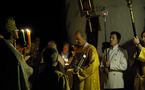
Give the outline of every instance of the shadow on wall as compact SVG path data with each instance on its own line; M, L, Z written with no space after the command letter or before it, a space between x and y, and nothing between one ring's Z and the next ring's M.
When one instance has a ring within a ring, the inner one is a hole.
M136 47L133 42L133 40L130 40L128 41L121 46L126 49L128 53L128 64L129 66L127 70L123 72L124 76L123 74L124 78L123 76L124 80L124 90L134 90L134 81L136 73L136 70L134 69L131 70L130 67L133 65L134 61L133 57L135 52L136 52ZM141 43L142 45L142 42Z
M132 66L133 62L134 64L133 56L134 58L134 54L136 51L136 47L133 42L133 39L126 42L127 43L122 44L122 47L126 49L128 54L129 65ZM140 40L141 45L143 46L143 42Z
M134 84L135 72L136 74L135 70L130 70L130 67L133 65L134 61L133 57L135 52L136 52L136 48L135 45L134 45L132 40L130 40L128 41L121 46L126 49L128 54L128 69L127 70L123 72L123 77L124 75L123 79L124 77L124 90L134 90Z
M134 62L133 58L134 54L136 51L136 47L133 42L133 40L130 40L128 41L121 46L126 49L128 54L129 66L133 66L132 65Z

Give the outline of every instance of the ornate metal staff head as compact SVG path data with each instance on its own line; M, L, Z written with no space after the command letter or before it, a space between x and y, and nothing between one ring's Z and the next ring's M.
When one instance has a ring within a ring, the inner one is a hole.
M127 4L128 2L127 6L130 8L132 8L133 4L132 6L132 1L134 0L126 0Z

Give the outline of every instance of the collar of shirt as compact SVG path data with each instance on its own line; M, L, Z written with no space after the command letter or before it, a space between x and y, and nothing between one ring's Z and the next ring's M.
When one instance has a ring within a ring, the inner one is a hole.
M8 42L13 45L13 42L10 40L5 40Z
M111 47L112 50L118 49L116 48L120 45L117 44L115 47Z
M66 59L68 58L69 54L69 52L65 53L67 54L65 56L62 50L61 55L62 57Z
M13 41L9 40L10 43L13 44Z
M89 44L90 43L86 42L83 48L84 48L89 45Z

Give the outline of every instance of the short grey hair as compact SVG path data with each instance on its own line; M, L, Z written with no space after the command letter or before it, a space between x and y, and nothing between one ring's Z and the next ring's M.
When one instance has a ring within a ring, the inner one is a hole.
M50 66L56 62L58 56L58 52L56 48L50 47L49 47L45 49L43 53L44 62L48 64Z
M57 48L57 44L52 40L53 41L49 41L48 44L52 44L56 45Z
M80 32L80 34L82 38L85 37L86 37L86 41L87 39L87 33L86 32L82 30L78 30L76 33Z
M48 44L51 43L55 44L56 46L56 43L52 40L53 41L49 41Z

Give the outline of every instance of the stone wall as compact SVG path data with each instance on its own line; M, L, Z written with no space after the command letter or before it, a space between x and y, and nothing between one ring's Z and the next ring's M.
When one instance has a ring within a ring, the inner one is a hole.
M97 50L99 55L102 56L102 49L101 51L102 44L105 40L105 38L104 33L105 35L104 28L104 19L102 16L101 11L103 7L106 7L108 11L108 13L106 25L107 36L107 40L109 43L110 37L110 32L115 31L119 31L122 36L121 40L119 44L125 48L127 49L129 57L131 58L132 57L134 52L135 52L135 47L132 42L133 36L132 22L131 19L129 8L128 9L126 0L93 0L93 3L96 15L100 15L99 19L100 21L101 29L102 30L98 31L98 41ZM86 30L86 18L85 16L81 17L80 8L79 10L78 0L66 0L66 28L68 35L68 40L71 44L75 44L75 42L74 35L77 30ZM137 34L141 40L140 33L144 30L145 24L145 0L133 0L133 12L135 23L136 30Z
M97 49L99 56L102 56L102 49L101 51L102 44L105 40L104 19L102 16L102 12L101 11L103 7L106 7L108 11L107 21L106 22L107 40L109 43L110 39L110 32L115 31L121 32L120 33L122 37L121 40L119 44L127 50L129 58L129 65L131 66L134 62L132 59L133 55L136 50L135 46L132 41L134 34L133 36L133 31L131 18L129 8L128 9L126 0L93 0L95 12L96 15L100 15L99 20L101 29L102 30L98 31L98 42ZM81 17L80 9L79 8L78 4L78 0L66 0L66 28L68 36L68 41L72 44L76 44L75 42L74 35L77 30L86 30L86 18L85 16ZM133 0L133 12L135 23L136 32L139 38L140 40L141 38L141 33L145 28L145 0ZM135 73L135 71L128 70L124 72L125 87L126 89L124 90L133 90L133 84Z

